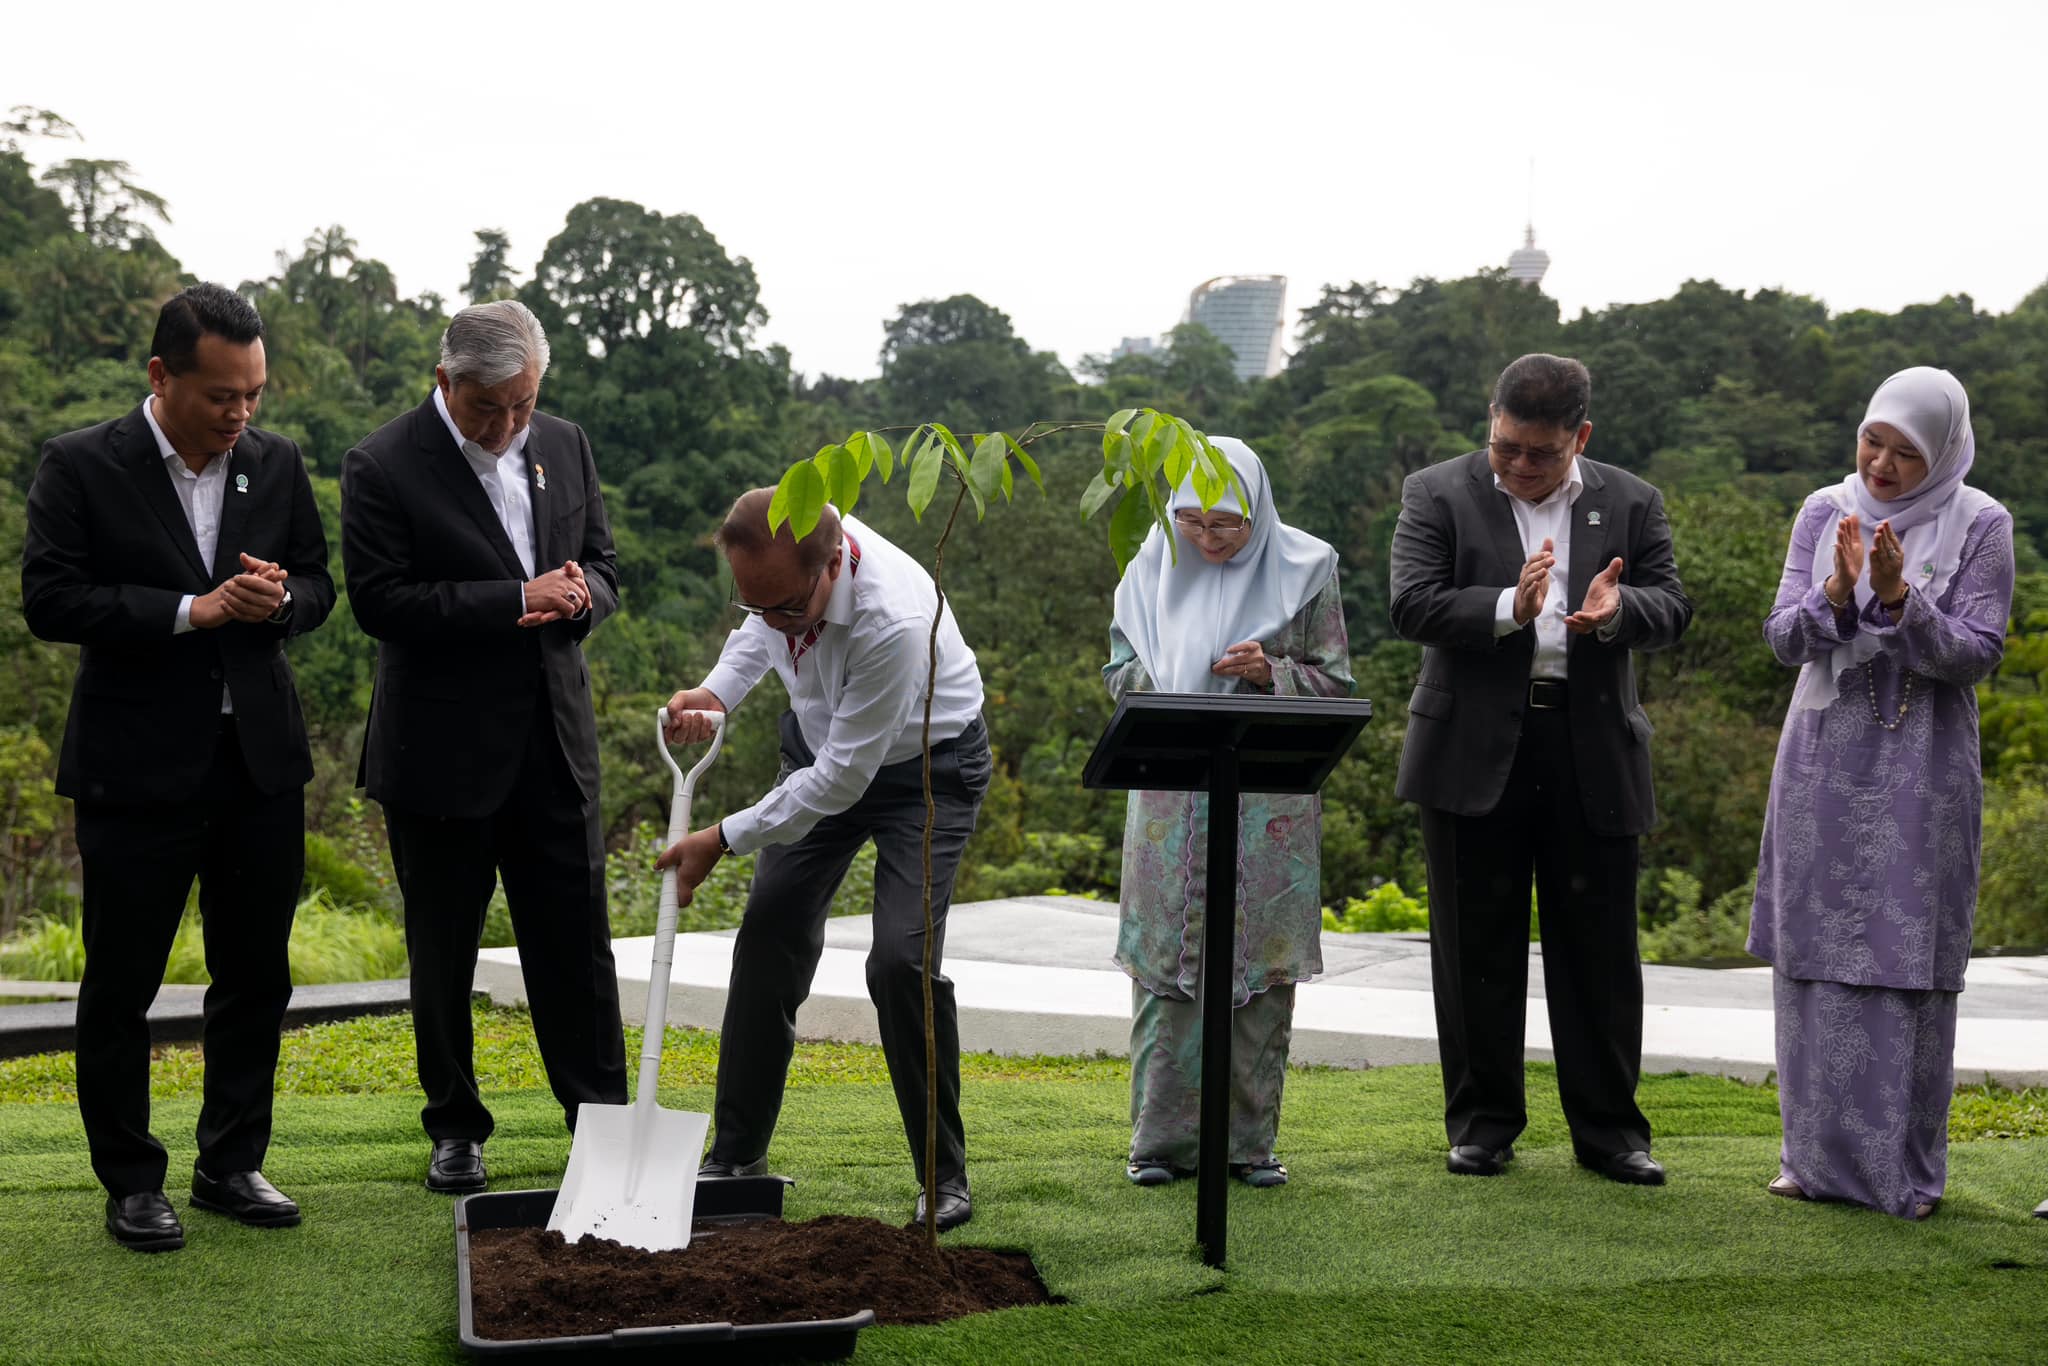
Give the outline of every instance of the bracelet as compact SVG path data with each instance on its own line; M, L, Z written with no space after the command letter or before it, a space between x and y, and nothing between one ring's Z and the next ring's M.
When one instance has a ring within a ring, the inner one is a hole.
M1824 598L1835 611L1840 612L1849 610L1854 601L1853 592L1849 601L1837 603L1828 592L1824 582L1822 588Z
M1903 608L1910 594L1910 584L1902 587L1902 592L1897 600L1892 602L1885 602L1881 604L1887 611L1897 611Z

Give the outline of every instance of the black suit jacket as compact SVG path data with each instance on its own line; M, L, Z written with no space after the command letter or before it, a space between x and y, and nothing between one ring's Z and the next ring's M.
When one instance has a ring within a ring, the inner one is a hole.
M375 800L421 812L456 817L484 817L504 803L516 781L542 695L568 762L587 801L596 802L599 790L596 725L581 641L618 605L615 555L589 443L579 427L543 413L532 415L525 453L532 501L536 574L576 559L590 585L590 610L581 618L528 629L517 625L526 575L475 473L451 436L430 395L425 403L376 430L345 456L342 473L343 562L350 606L363 630L379 641L377 674L358 778Z
M303 459L295 442L251 426L237 442L231 459L214 564L206 566L140 405L122 418L54 438L46 444L28 496L22 579L24 617L38 638L82 645L60 759L56 791L75 800L114 803L182 801L194 796L212 761L224 681L229 689L244 759L256 787L270 794L310 781L312 768L304 723L283 640L319 627L332 609L335 592L327 567L327 545ZM240 571L239 552L279 563L294 602L289 620L172 633L182 596L203 595Z
M1398 636L1424 644L1421 673L1409 703L1409 722L1395 791L1404 799L1466 817L1486 814L1501 800L1518 743L1535 645L1534 624L1496 638L1493 625L1501 590L1516 583L1526 558L1509 497L1496 487L1483 449L1409 475L1390 553L1392 625ZM1651 726L1637 699L1630 652L1670 647L1681 637L1693 614L1677 573L1670 530L1657 489L1625 471L1579 457L1584 486L1570 513L1569 609L1578 610L1591 579L1617 555L1624 560L1618 628L1611 640L1571 634L1567 651L1568 713L1586 824L1598 835L1644 835L1656 822L1649 753Z

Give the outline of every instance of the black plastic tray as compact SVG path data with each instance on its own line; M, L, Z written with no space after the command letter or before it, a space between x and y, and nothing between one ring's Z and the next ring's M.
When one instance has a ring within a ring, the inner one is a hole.
M620 1329L610 1333L513 1340L480 1338L476 1335L472 1299L469 1236L472 1231L546 1227L558 1193L553 1189L476 1194L460 1197L454 1206L461 1345L477 1356L545 1355L563 1361L763 1362L842 1359L853 1354L859 1330L876 1322L872 1309L837 1319L745 1325L715 1323ZM765 1176L699 1180L693 1206L693 1237L697 1231L780 1217L788 1178Z

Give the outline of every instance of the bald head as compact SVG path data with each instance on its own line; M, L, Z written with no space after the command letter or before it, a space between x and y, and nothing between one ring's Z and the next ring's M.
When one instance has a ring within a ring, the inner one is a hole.
M787 521L772 533L768 529L768 510L775 491L771 488L756 488L738 497L713 539L728 561L739 600L777 629L792 632L807 628L822 616L830 584L837 581L842 530L837 513L828 505L822 511L817 525L801 540L795 538Z

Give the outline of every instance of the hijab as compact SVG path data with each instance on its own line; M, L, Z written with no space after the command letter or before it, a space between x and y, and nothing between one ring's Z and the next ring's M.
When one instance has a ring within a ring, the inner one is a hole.
M1237 680L1213 675L1209 667L1234 643L1272 639L1322 590L1336 570L1337 554L1327 542L1279 522L1268 477L1258 456L1241 439L1212 438L1241 480L1249 505L1249 535L1239 552L1221 564L1211 564L1191 545L1184 543L1170 556L1166 533L1155 525L1128 566L1114 597L1114 619L1157 689L1170 692L1230 692ZM1189 478L1174 492L1170 510L1201 509ZM1236 510L1236 500L1227 494L1216 510Z
M1836 532L1843 516L1857 515L1865 551L1864 568L1854 589L1855 609L1860 613L1874 597L1869 581L1870 551L1878 524L1888 520L1903 550L1903 579L1913 592L1938 600L1958 570L1964 541L1977 516L1994 500L1963 482L1973 464L1975 451L1967 393L1950 371L1916 366L1892 375L1874 392L1858 431L1858 441L1877 422L1898 430L1926 460L1927 474L1914 490L1890 501L1876 499L1857 470L1817 494L1834 508L1815 544L1811 581L1820 586L1833 574ZM1822 709L1836 700L1840 675L1872 658L1883 642L1877 633L1862 631L1834 650L1826 661L1812 661L1803 668L1794 699L1795 708Z

